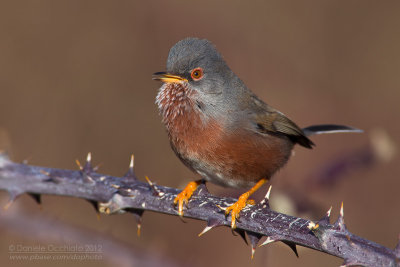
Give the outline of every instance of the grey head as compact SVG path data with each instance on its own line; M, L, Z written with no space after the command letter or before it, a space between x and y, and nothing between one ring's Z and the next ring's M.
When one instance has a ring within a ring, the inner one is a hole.
M196 101L200 103L204 106L204 112L220 114L238 106L236 102L240 100L240 94L248 92L248 90L243 83L231 70L213 44L209 41L205 39L191 38L187 38L178 42L170 49L167 61L166 69L167 73L180 77L186 80L190 89L196 91Z
M224 72L228 72L229 68L218 51L216 49L214 45L209 41L205 39L187 38L178 42L170 49L167 61L167 72L182 76L191 80L190 71L196 68L202 68L205 74L210 78L210 76L223 76Z

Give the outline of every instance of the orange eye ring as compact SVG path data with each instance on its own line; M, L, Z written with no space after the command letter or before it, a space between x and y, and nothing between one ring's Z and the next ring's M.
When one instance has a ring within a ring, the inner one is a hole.
M204 74L203 73L203 69L199 67L200 68L196 68L192 70L191 75L191 76L194 81L198 81L198 80L202 79Z

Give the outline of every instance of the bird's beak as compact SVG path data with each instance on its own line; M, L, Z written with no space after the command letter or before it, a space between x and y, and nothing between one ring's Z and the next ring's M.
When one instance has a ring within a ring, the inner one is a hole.
M167 72L158 72L153 74L153 78L151 79L168 83L174 83L187 82L188 80L179 76L166 73Z

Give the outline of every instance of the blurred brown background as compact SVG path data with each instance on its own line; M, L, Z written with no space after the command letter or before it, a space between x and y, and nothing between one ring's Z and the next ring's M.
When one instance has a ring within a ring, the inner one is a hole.
M168 49L180 39L190 36L207 38L215 44L230 66L252 90L268 103L282 111L302 126L320 123L341 123L365 129L365 134L340 134L312 138L318 146L312 151L297 147L296 154L285 168L274 177L272 199L289 190L308 196L320 209L309 218L318 220L330 206L334 205L333 218L336 219L341 200L345 202L345 217L349 230L356 234L389 247L395 247L400 229L399 173L400 169L398 153L386 161L381 161L347 172L338 183L323 190L306 191L303 181L320 167L370 145L370 133L377 128L383 129L398 144L400 140L399 109L400 89L400 2L396 1L108 1L2 1L0 7L0 148L7 150L14 161L28 160L31 165L76 169L75 158L83 160L87 152L92 152L94 163L101 163L101 173L121 175L127 170L130 154L135 153L136 172L141 179L146 175L159 184L180 187L195 176L180 163L171 150L154 101L160 83L151 80L151 73L164 70ZM136 237L136 225L132 215L102 216L98 221L91 206L82 200L60 197L44 196L42 210L24 195L7 212L1 211L0 266L50 265L109 266L117 261L106 251L102 261L18 261L9 259L9 246L13 244L44 244L71 238L72 242L101 243L106 241L88 238L84 242L64 233L64 224L84 233L91 232L93 236L112 240L128 250L120 264L129 262L138 267L127 255L139 250L161 258L164 262L187 266L338 266L342 260L307 249L299 249L299 259L287 248L277 243L257 249L254 260L250 260L250 249L227 228L216 229L198 239L197 234L204 228L204 222L189 220L184 224L176 217L147 212L144 216L141 238ZM210 186L212 193L239 195L238 191ZM26 225L18 229L18 223L3 223L11 214L18 216L10 221L24 221ZM0 191L0 201L4 206L8 195ZM34 222L43 227L42 232L33 227ZM45 235L60 235L50 240ZM17 217L22 213L30 219ZM41 218L52 223L40 223Z

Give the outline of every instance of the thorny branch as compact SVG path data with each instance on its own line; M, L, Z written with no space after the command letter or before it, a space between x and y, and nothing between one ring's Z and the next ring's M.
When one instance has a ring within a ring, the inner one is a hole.
M138 233L140 233L140 223L142 214L146 210L173 215L178 215L172 201L180 190L152 184L148 179L147 183L137 180L133 167L133 157L128 171L125 176L120 178L97 173L91 164L91 155L89 154L85 165L81 167L79 171L47 168L15 163L9 160L5 154L0 154L0 189L8 191L10 195L10 200L5 207L8 208L18 196L28 192L36 201L40 202L40 196L46 194L68 196L86 199L92 203L99 212L110 214L129 212L135 214L138 222ZM334 224L330 224L330 210L322 220L315 222L275 212L269 208L269 193L259 204L245 208L241 213L240 220L235 231L246 240L246 234L253 254L260 240L266 237L261 246L277 241L281 241L293 249L297 255L296 245L307 247L333 255L344 259L344 265L385 266L400 266L400 241L394 250L385 247L352 234L346 228L343 215L343 205L338 219ZM225 207L234 203L236 199L211 196L203 184L195 193L189 203L184 215L186 217L206 221L207 225L200 235L218 226L230 226L230 221L225 218L224 213L218 206Z

